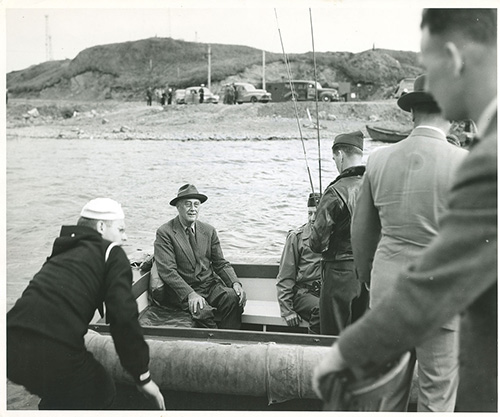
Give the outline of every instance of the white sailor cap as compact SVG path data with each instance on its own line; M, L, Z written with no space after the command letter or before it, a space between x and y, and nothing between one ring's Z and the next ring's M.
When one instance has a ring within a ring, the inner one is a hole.
M117 202L109 198L97 198L88 202L83 208L79 216L92 219L105 220L113 220L124 219L124 213L121 205Z

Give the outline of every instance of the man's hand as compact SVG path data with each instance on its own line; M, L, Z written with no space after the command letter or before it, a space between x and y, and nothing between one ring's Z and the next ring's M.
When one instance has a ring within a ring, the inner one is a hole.
M236 293L238 295L240 302L239 300L239 305L242 307L244 307L246 303L246 294L242 287L240 283L235 282L234 284L233 282L233 288Z
M162 410L166 410L163 396L161 393L159 388L154 381L151 380L147 383L143 385L137 385L138 390L145 396L154 400L156 405L158 409Z
M191 314L196 314L198 310L199 309L203 309L203 308L207 303L205 299L194 291L188 295L188 307Z
M284 318L288 326L292 327L296 327L300 325L301 319L299 315L297 313L293 312Z
M334 372L338 372L346 368L347 368L347 364L342 356L337 344L335 343L324 359L318 364L314 370L312 381L313 388L319 398L322 398L320 388L320 383L323 378L327 375Z

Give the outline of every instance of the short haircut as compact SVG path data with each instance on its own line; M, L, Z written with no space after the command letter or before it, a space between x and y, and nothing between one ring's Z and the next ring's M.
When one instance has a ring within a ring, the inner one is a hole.
M428 27L430 33L439 35L454 32L461 33L468 38L481 44L496 45L497 39L497 10L492 8L490 9L472 9L468 8L454 9L438 9L430 8L424 10L422 15L421 28Z
M113 221L111 220L106 220L92 219L84 217L80 217L77 222L77 226L83 226L91 228L95 230L97 230L97 224L99 221L103 221L107 226L110 226Z
M333 144L332 149L333 153L338 153L339 151L343 151L346 155L351 156L358 155L356 156L361 156L363 155L363 151L356 146L340 143L342 144Z
M426 114L440 114L441 110L437 103L433 102L435 103L417 103L411 106L412 109L416 112Z

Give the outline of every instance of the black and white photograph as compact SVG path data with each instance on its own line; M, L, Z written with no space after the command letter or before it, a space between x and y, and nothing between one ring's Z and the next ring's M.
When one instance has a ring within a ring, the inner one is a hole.
M142 0L4 0L1 4L5 101L1 103L3 134L4 319L1 326L4 382L0 391L0 415L36 415L39 409L61 416L71 411L101 414L103 410L157 415L197 413L402 412L498 412L497 205L497 2L489 0L426 1L312 0Z

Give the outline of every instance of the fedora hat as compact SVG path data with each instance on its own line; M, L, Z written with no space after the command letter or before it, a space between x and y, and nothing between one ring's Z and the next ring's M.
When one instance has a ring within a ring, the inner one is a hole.
M179 188L178 192L177 197L171 200L170 203L171 206L175 206L178 201L184 199L196 199L200 200L200 203L204 203L208 198L206 195L200 194L195 186L191 184L185 184Z
M413 92L410 92L401 96L397 102L398 106L403 110L407 112L410 112L413 106L417 104L421 104L425 103L438 105L431 94L425 91L425 75L420 75L415 79Z

